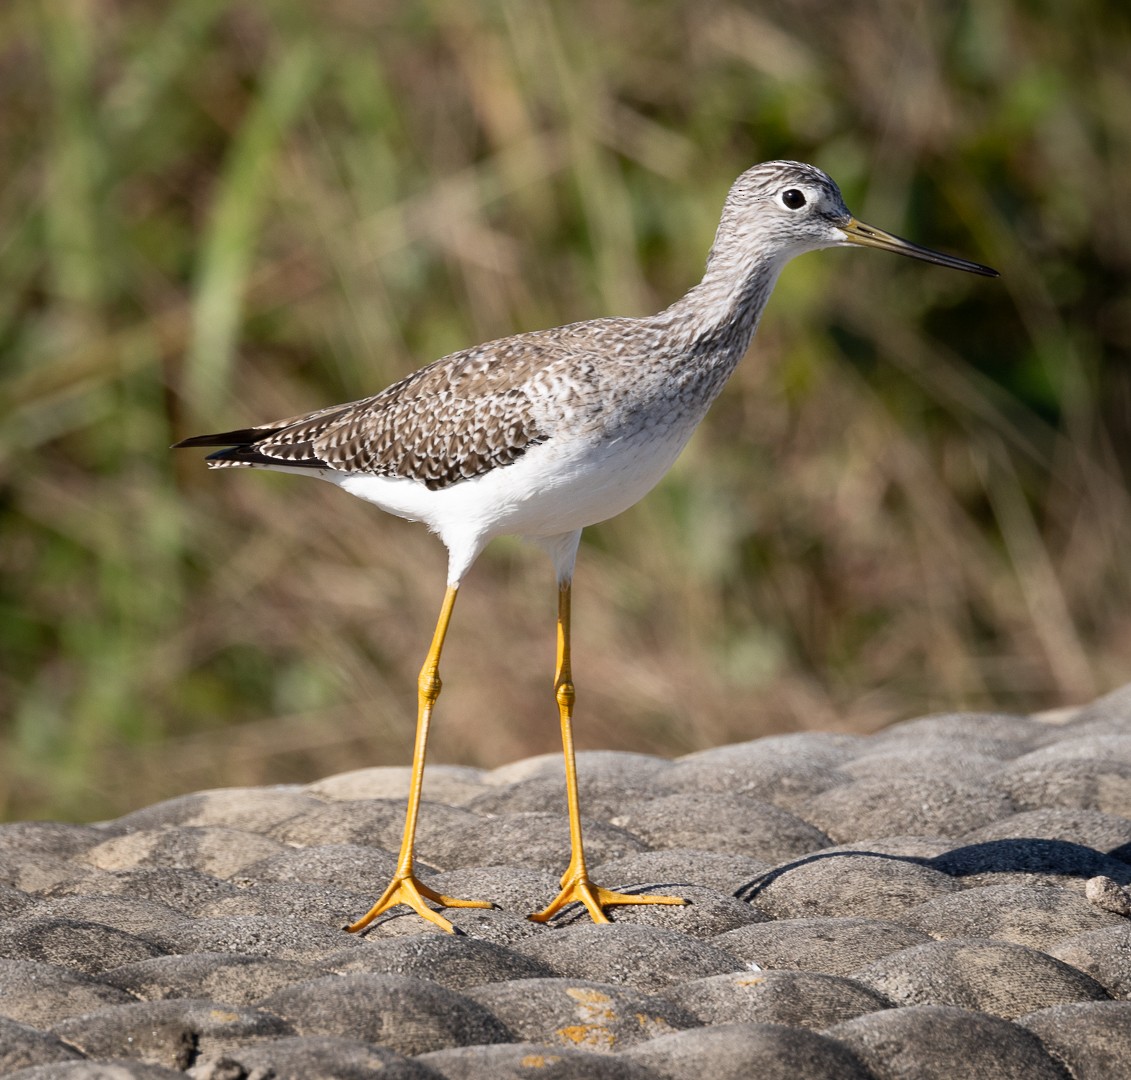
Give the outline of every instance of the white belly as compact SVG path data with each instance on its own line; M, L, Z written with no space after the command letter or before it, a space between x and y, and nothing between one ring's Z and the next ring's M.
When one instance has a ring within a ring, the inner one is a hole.
M455 561L469 565L490 539L504 534L539 538L571 533L620 513L646 495L670 467L694 430L694 423L661 430L643 430L617 444L549 441L533 447L513 464L439 490L431 490L417 481L379 476L322 474L345 490L399 516L424 522L443 539Z

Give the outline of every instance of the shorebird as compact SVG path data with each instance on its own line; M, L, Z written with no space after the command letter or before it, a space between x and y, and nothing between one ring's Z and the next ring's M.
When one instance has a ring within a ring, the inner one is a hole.
M621 893L593 883L585 860L572 730L575 695L570 656L571 586L581 530L626 510L648 492L672 465L749 346L780 270L795 256L818 249L853 245L877 248L978 275L999 276L989 267L928 249L862 223L851 216L833 179L812 165L778 160L755 166L740 175L728 193L702 281L661 313L641 318L603 318L507 337L443 357L371 397L255 427L187 438L176 447L223 447L206 458L210 468L263 468L322 478L394 515L423 523L445 543L449 556L446 594L418 681L418 718L406 818L396 871L387 889L367 913L345 929L358 932L391 907L403 904L450 933L454 926L424 900L446 907L491 907L490 902L447 897L426 886L414 873L414 846L430 721L441 689L440 658L458 590L471 565L494 537L518 534L544 549L553 561L558 587L556 671L553 685L561 723L571 852L558 895L531 919L544 923L568 903L581 901L595 922L609 922L604 909L619 904L685 904L681 897Z

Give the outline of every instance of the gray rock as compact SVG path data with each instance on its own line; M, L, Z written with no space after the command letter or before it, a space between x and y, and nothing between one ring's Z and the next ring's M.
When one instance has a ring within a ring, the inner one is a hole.
M271 835L289 844L317 846L334 845L351 845L380 848L394 854L398 851L405 822L406 804L404 798L343 801L316 803L301 814L280 823L271 830ZM421 852L430 839L442 836L452 829L473 827L481 820L467 809L426 802L421 805L417 837Z
M531 777L546 775L561 775L563 771L563 759L560 751L556 751L509 762L485 773L482 778L485 784L491 787L504 787L521 782ZM588 772L584 769L580 769L580 763L584 760L588 765L590 756L595 752L586 751L576 753L580 772ZM641 755L662 764L664 759L653 758L649 755Z
M1121 924L1123 920L1117 915L1100 910L1077 893L1067 889L1045 886L1003 885L971 889L929 901L905 914L902 921L908 926L922 930L937 939L971 937L1003 940L1044 950L1059 940L1075 936L1088 931Z
M624 751L593 750L576 753L581 798L583 803L589 798L598 799L609 793L650 790L651 781L671 770L672 762L658 756ZM554 752L501 766L484 775L483 780L490 786L501 787L523 782L532 777L564 777L562 753Z
M464 825L428 839L422 837L417 850L420 858L444 870L506 863L562 873L568 861L570 846L567 820L564 809L558 812L505 814L494 818L473 817ZM627 831L595 819L583 818L587 858L594 864L623 857L645 849L645 843Z
M675 982L742 969L742 964L732 955L712 945L674 931L624 924L596 925L591 923L574 926L528 938L514 945L518 950L546 963L564 977L628 985L647 994Z
M778 867L740 895L766 914L775 919L838 916L891 919L931 899L956 891L960 887L947 875L914 859L866 853L837 853L820 853Z
M990 714L924 718L868 738L806 733L706 751L671 763L642 754L586 753L580 763L589 863L595 880L610 888L687 896L692 905L611 907L611 924L594 926L576 903L544 927L525 918L553 898L570 851L559 753L494 770L430 768L419 836L418 872L448 895L493 901L495 908L447 910L458 934L449 936L400 905L357 936L340 930L374 901L391 877L403 823L407 769L360 770L304 788L236 789L183 796L100 827L34 823L0 828L0 1038L34 1056L12 1059L18 1073L57 1077L190 1075L192 1080L393 1077L624 1076L844 1077L1105 1075L1124 1068L1131 987L1131 925L1123 914L1131 872L1129 690L1063 724ZM776 865L748 854L779 843L792 855Z
M595 821L608 821L626 801L652 799L670 793L663 779L672 768L670 761L650 756L618 752L591 752L579 756L578 777L581 804L587 815ZM564 770L560 754L534 760L535 768L527 774L502 782L507 773L505 768L487 776L488 782L478 796L467 804L468 808L487 818L529 813L557 812L564 815L566 806Z
M1090 729L1094 725L1114 721L1117 730L1126 732L1131 716L1131 684L1118 688L1093 702L1080 708L1069 726L1074 731Z
M176 998L198 998L204 996L215 1002L229 1006L249 1005L287 986L323 976L327 970L293 961L220 952L158 957L105 972L102 977L106 985L124 991L123 996L149 1001Z
M427 1067L444 1080L530 1080L533 1076L541 1080L656 1080L656 1073L632 1062L607 1055L527 1043L462 1047L425 1054L415 1059L417 1063Z
M1101 758L1071 758L1067 760L1037 762L1021 759L1003 768L996 778L999 784L1011 797L1020 810L1051 808L1088 809L1131 819L1131 761Z
M69 1017L93 1011L109 1005L126 1003L133 1000L129 994L101 980L55 965L26 960L7 960L0 960L0 1016L42 1028Z
M692 763L731 771L738 776L748 769L758 768L768 763L781 763L787 768L795 768L800 765L836 767L863 752L867 752L871 744L868 738L850 734L826 732L800 732L769 736L743 743L711 748L686 755L678 759L676 765Z
M1097 811L1059 808L1044 808L1020 813L963 835L961 839L964 844L975 844L1004 839L1036 838L1084 845L1126 861L1131 861L1131 820Z
M78 861L76 857L54 855L48 851L31 851L9 850L0 852L0 883L25 893L52 893L57 891L98 892L106 891L101 885L101 880L107 876L104 872Z
M1088 708L1078 709L1075 717L1066 721L1063 725L1065 736L1071 735L1076 738L1089 738L1113 736L1124 737L1128 732L1128 718L1123 715L1112 714L1104 715L1092 714Z
M1017 1025L980 1013L957 1008L927 1005L871 1013L830 1028L825 1034L854 1052L876 1080L954 1080L955 1076L1001 1080L1066 1080L1065 1074L1033 1035Z
M151 935L183 921L182 913L158 901L141 897L96 895L58 897L42 900L30 914L37 919L67 919L93 923L152 939Z
M383 1080L437 1080L437 1073L415 1060L407 1058L387 1048L356 1040L338 1037L296 1036L236 1048L216 1057L204 1060L188 1071L193 1080L249 1080L253 1077L268 1080L370 1080L378 1076Z
M838 1080L872 1080L871 1076L847 1047L819 1034L802 1029L770 1024L723 1024L712 1027L698 1028L654 1039L625 1051L620 1057L648 1067L656 1077L679 1080L700 1076L718 1080L795 1080L804 1077L834 1077Z
M774 805L748 796L694 792L670 795L642 802L624 804L612 822L643 839L652 848L689 848L777 861L817 851L829 844L829 837L809 823Z
M215 789L181 796L158 803L126 815L110 824L118 830L132 832L159 829L166 826L215 827L258 833L267 833L271 826L317 805L317 801L297 787L274 787Z
M687 900L686 905L650 904L613 906L607 909L608 918L614 923L657 927L706 940L736 927L763 920L764 916L748 904L733 897L713 890L692 886L669 886L661 882L605 879L603 884L630 894L646 894L676 896ZM589 916L579 904L570 906L554 919L552 924L555 928L589 922Z
M829 917L781 920L739 928L713 939L712 944L733 954L753 969L794 969L845 977L878 959L931 940L928 935L895 922L869 919Z
M332 928L348 925L369 908L377 894L346 891L336 886L303 881L269 882L240 889L235 893L223 895L210 902L202 904L197 914L206 917L221 917L237 915L266 916L283 919L296 919Z
M11 918L26 912L37 905L37 899L24 891L0 884L0 918Z
M1080 720L1067 726L1064 731L1055 733L1062 736L1014 760L1014 768L1081 760L1096 759L1131 763L1131 734L1127 734L1126 721L1119 721L1118 731L1107 733L1087 734Z
M48 852L56 858L66 859L81 854L119 833L121 829L111 826L82 825L48 821L25 821L0 824L0 854L34 854Z
M923 748L947 754L958 748L965 752L1003 759L1015 758L1042 742L1048 732L1046 725L1030 717L999 713L942 713L904 721L888 728L874 736L868 742L866 753L885 752L900 746Z
M674 792L719 793L748 796L767 802L804 817L809 801L818 794L851 781L846 766L836 768L806 760L792 761L786 758L751 759L749 755L735 755L735 763L729 764L725 756L716 753L711 758L688 758L678 762L664 778L665 784Z
M484 986L468 992L467 996L481 1004L500 1020L521 1041L601 1053L613 1053L656 1037L699 1025L698 1019L669 1000L644 994L624 986L564 978L522 979Z
M324 978L294 985L265 998L259 1005L288 1020L299 1035L342 1036L382 1045L409 1057L448 1047L512 1041L512 1034L490 1011L463 995L427 980L391 975L351 974Z
M6 1080L183 1080L184 1074L180 1071L142 1062L123 1059L111 1059L99 1062L89 1061L59 1062L20 1069L6 1075Z
M526 916L498 909L462 908L444 908L443 913L458 934L490 942L509 948L526 938L549 932L546 927L531 922ZM369 943L385 938L448 935L435 925L420 918L408 908L401 905L384 914L354 939Z
M1131 893L1110 878L1101 875L1086 880L1084 893L1086 900L1098 910L1108 912L1126 918L1131 916Z
M350 949L323 957L321 962L335 972L409 976L428 979L456 991L491 983L551 977L554 973L547 964L509 948L472 937L443 934L420 934L396 938L374 939L361 949Z
M165 950L147 939L97 923L74 919L25 917L0 926L0 958L35 961L50 964L56 964L86 973L96 973L131 962L163 954Z
M558 890L558 879L548 872L512 867L483 867L437 873L427 873L418 865L421 880L443 894L461 899L484 900L496 906L488 909L466 908L443 908L442 913L461 933L504 945L545 930L527 919L528 914L542 907ZM383 938L406 936L432 936L444 933L434 925L421 919L405 905L398 905L381 916L358 936L361 940L372 942ZM377 897L376 891L370 901L353 913L355 917L361 915Z
M611 783L608 775L592 775L582 772L578 775L581 804L588 815L596 819L610 820L625 803L649 800L671 794L665 778L671 770L670 763L655 759L645 759L654 763L634 774L630 767L619 770L620 783ZM542 812L551 807L566 808L566 792L564 770L559 760L557 769L540 773L506 785L487 785L477 797L467 804L468 809L485 816L519 813Z
M80 1054L57 1038L35 1028L0 1017L0 1075L7 1076L10 1072L27 1067L70 1060L80 1060Z
M665 988L660 993L706 1025L725 1019L729 1023L764 1023L819 1030L863 1014L891 1007L891 1002L873 990L851 979L808 972L784 970L767 970L725 974L684 982Z
M1020 1017L1016 1023L1032 1032L1050 1054L1064 1065L1075 1080L1111 1080L1116 1077L1131 1075L1131 1001L1063 1004Z
M819 854L823 857L836 854L862 854L893 857L918 864L931 866L933 862L953 849L953 841L940 836L909 836L896 834L888 836L862 838L852 842L827 847Z
M608 914L611 921L655 925L700 937L708 937L762 917L747 904L717 891L692 885L668 885L655 876L600 872L595 870L592 878L601 885L629 893L648 893L683 897L690 902L685 906L663 905L624 905L609 907ZM559 877L547 871L534 871L511 867L485 867L450 871L431 878L428 884L447 895L469 898L489 898L501 908L525 920L527 916L544 908L559 891ZM553 921L554 928L571 925L589 918L580 904L567 906ZM476 932L460 913L449 910L446 915L469 932ZM608 864L614 867L632 865L634 859L643 859L646 853ZM517 937L529 936L527 931Z
M306 786L305 790L314 797L324 800L347 801L366 799L406 799L410 784L411 770L409 766L386 766L365 768L329 777ZM464 805L483 792L486 786L485 771L474 767L430 763L424 775L422 796L425 801L455 806Z
M910 745L877 746L874 752L862 754L841 766L839 770L843 782L899 778L932 781L939 778L962 781L995 779L1000 776L1003 766L1000 758L976 753L955 747L947 753L932 752L930 747L921 749L914 742Z
M750 882L772 868L772 862L728 853L706 852L688 848L672 848L663 850L642 852L619 859L590 866L594 880L605 882L664 883L675 886L696 884L733 895Z
M286 960L315 961L328 950L363 946L359 939L345 933L341 928L297 920L260 916L233 916L218 918L200 918L169 929L162 940L167 952L176 953L226 952L241 956L263 956Z
M975 939L958 939L921 945L888 956L856 972L853 977L900 1005L944 1005L976 1010L1006 1019L1066 1002L1106 1000L1109 996L1099 983L1076 969L1034 949L1010 943Z
M105 895L127 896L137 900L152 900L184 914L197 914L203 912L220 897L236 895L240 892L237 886L225 880L184 867L138 868L112 872L99 872L98 888L85 890ZM75 889L65 891L64 895L75 895ZM61 890L53 890L53 895L59 895Z
M289 1026L277 1017L257 1010L221 1007L206 999L177 999L160 1001L136 1002L109 1007L55 1024L51 1030L54 1035L92 1059L122 1057L137 1058L147 1063L183 1070L201 1056L219 1056L230 1048L243 1043L290 1034Z
M967 887L989 886L1002 884L1051 885L1074 889L1083 895L1088 879L1097 876L1108 876L1120 884L1131 882L1131 865L1082 844L1058 839L1023 838L1004 838L962 843L928 862L931 867L953 877L957 883Z
M986 782L917 773L894 772L888 775L872 777L832 789L814 798L807 808L806 818L838 842L854 841L873 836L918 834L923 835L960 836L1014 814L1015 807L1009 797Z
M329 844L315 847L280 847L279 851L262 860L248 865L238 877L241 881L254 885L282 882L301 882L332 887L351 893L372 896L375 901L391 879L396 867L396 856L379 848ZM431 868L423 860L416 870L426 879Z
M1064 962L1092 977L1115 999L1131 1000L1131 924L1125 922L1123 925L1092 931L1058 942L1047 950L1051 956Z
M113 837L91 848L80 857L95 868L111 871L129 869L143 865L148 867L161 866L189 868L221 878L230 878L246 867L282 850L282 845L268 837L232 829L217 827L162 826Z
M429 878L429 884L441 893L458 898L487 900L504 910L524 918L531 913L542 909L559 890L559 875L547 870L514 865L486 865L449 870Z

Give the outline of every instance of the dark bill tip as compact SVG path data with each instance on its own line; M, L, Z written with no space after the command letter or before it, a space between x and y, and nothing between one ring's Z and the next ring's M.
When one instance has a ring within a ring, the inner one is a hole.
M988 266L942 253L916 244L851 218L840 227L847 244L876 248L893 252L923 261L978 275L995 278L1000 276L998 271Z

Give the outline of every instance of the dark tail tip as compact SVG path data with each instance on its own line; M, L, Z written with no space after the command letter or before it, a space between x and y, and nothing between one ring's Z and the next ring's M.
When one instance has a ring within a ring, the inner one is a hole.
M264 432L258 429L239 429L226 432L193 436L174 443L170 449L205 447L247 446L263 436Z

